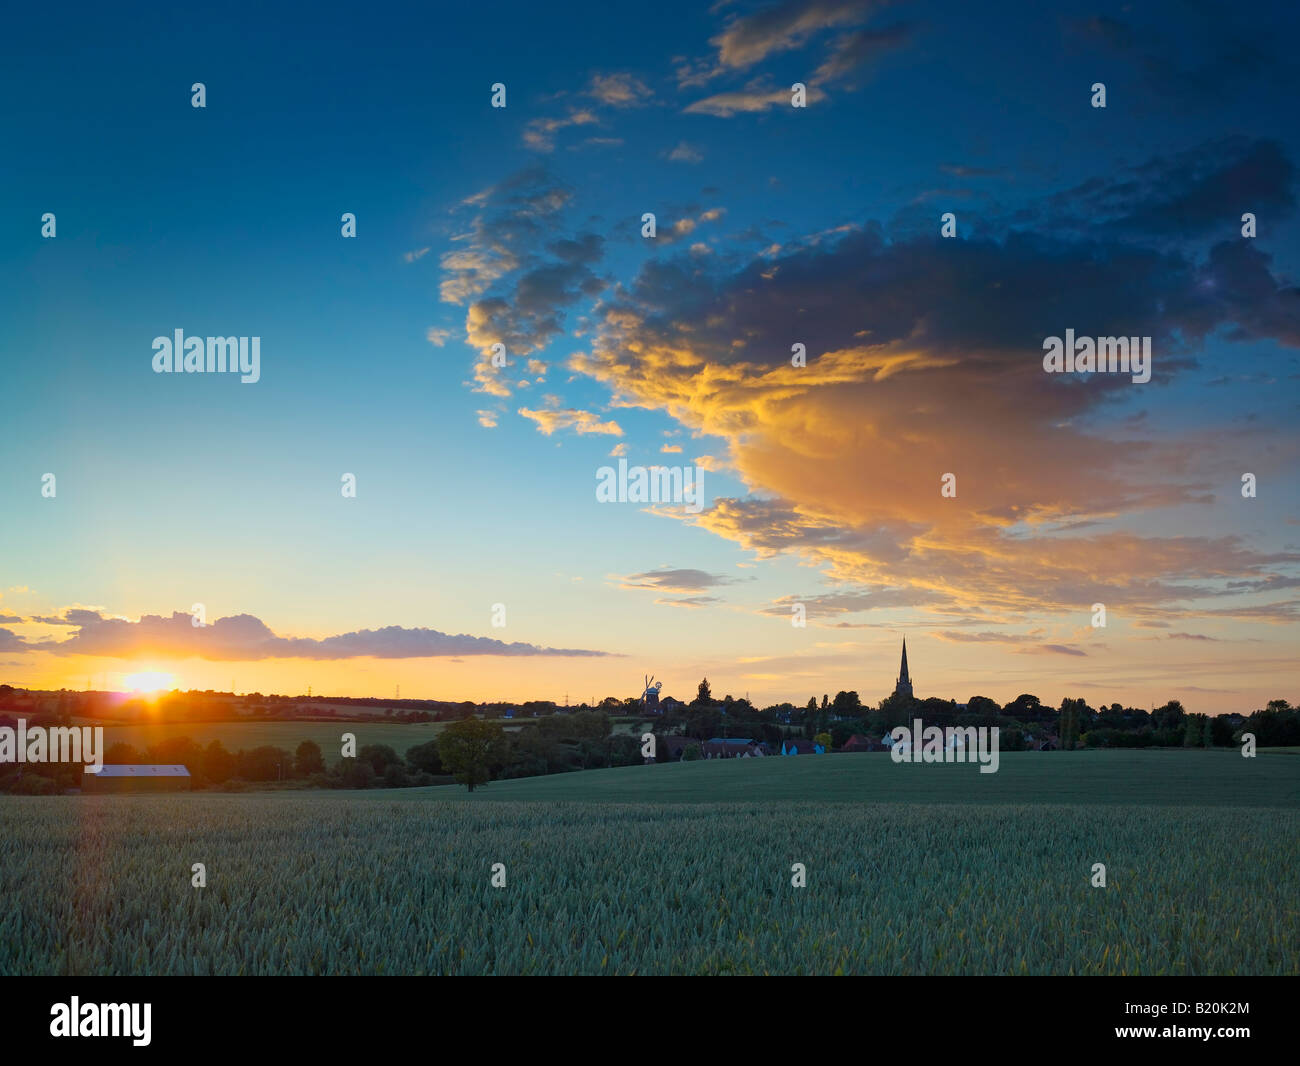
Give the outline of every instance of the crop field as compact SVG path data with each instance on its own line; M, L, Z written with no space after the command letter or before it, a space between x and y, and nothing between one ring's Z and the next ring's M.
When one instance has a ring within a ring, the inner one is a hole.
M890 764L863 756L771 760L775 792L748 802L610 802L603 775L648 776L689 770L697 788L751 766L726 762L588 773L491 785L464 803L461 788L306 794L0 797L0 974L716 974L720 973L1295 974L1300 970L1300 810L1294 792L1300 759L1282 755L1243 761L1270 782L1243 799L1216 753L1124 753L1058 755L1058 781L1074 760L1135 757L1172 788L1194 763L1203 775L1197 806L1110 802L1097 778L1098 803L1052 802L1048 792L1014 803L809 801L836 762L859 765L865 782ZM509 797L513 788L580 787L584 779L600 802L563 802ZM962 791L932 768L914 767L938 793ZM804 799L771 799L791 787L804 774ZM1106 864L1107 888L1090 886L1092 865ZM191 865L206 865L207 887L191 887ZM806 869L806 888L792 886L794 863ZM490 884L496 863L504 864L505 887Z
M471 802L540 801L681 803L766 801L775 802L824 801L890 803L1022 804L1033 803L1300 807L1300 756L1268 753L1250 760L1231 750L1192 750L1131 750L1052 753L1002 753L997 773L981 774L974 764L896 765L886 753L732 759L617 768L495 782L469 795L463 788L438 788L437 795Z

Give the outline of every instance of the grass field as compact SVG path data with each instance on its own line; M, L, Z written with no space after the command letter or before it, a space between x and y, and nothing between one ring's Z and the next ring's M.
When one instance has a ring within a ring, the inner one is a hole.
M591 772L491 785L470 797L460 788L331 793L0 797L0 974L389 973L704 973L1295 974L1300 972L1300 757L1188 751L1005 755L999 774L979 775L973 766L898 766L872 755L712 762ZM190 887L193 862L207 864L207 888ZM1091 888L1090 870L1105 862L1109 886ZM489 885L493 863L505 864L506 888ZM806 866L807 888L791 886L793 863Z
M638 766L495 782L470 794L461 786L437 789L439 795L471 802L540 801L689 803L762 801L797 802L1016 804L1028 803L1277 806L1300 807L1300 757L1277 754L1245 759L1233 750L1183 750L1002 753L998 773L981 774L973 764L895 765L886 753L684 762L661 766Z
M342 733L351 732L356 736L358 749L368 744L385 744L403 756L409 747L435 739L444 723L333 722L250 721L246 722L210 722L110 725L103 727L106 748L117 742L124 742L143 750L149 745L165 739L186 736L203 745L216 738L231 752L271 745L294 751L303 740L311 740L320 745L327 765L332 765L340 759Z

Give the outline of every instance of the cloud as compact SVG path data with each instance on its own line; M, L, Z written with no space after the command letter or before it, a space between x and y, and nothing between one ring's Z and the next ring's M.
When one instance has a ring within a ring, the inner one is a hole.
M489 638L448 634L432 629L394 626L346 633L321 639L276 636L261 620L247 614L221 618L207 626L195 627L189 614L175 611L171 616L145 615L137 621L103 617L94 612L79 612L74 623L77 631L68 639L20 645L25 649L59 654L130 658L142 656L191 657L220 661L251 661L282 658L333 660L361 657L388 658L415 658L480 655L517 656L602 656L609 653L594 650L548 648L521 642L508 643ZM0 638L0 650L18 650L18 645L5 645Z
M602 422L596 414L588 411L569 408L565 409L550 409L534 410L526 408L520 408L517 413L537 423L538 431L548 436L561 429L571 429L581 435L593 434L623 436L623 431L616 421L611 420Z
M693 234L700 225L719 221L726 213L725 208L715 207L702 211L697 217L685 216L676 220L669 226L657 229L656 242L662 245L672 244Z
M627 444L624 442L616 443L609 453L609 457L623 457L627 455Z
M1259 552L1241 537L1188 535L1185 523L1133 522L1133 516L1208 504L1217 484L1232 485L1220 440L1199 426L1155 434L1148 421L1129 417L1136 398L1159 400L1165 387L1192 372L1206 343L1253 339L1300 347L1300 299L1253 242L1235 239L1183 249L1158 241L1055 229L946 241L932 235L891 239L870 223L785 243L779 254L742 263L658 257L643 264L635 280L602 298L589 351L572 356L569 367L606 385L620 404L664 412L693 435L716 437L749 498L719 498L699 516L676 515L766 557L788 552L820 568L830 582L851 589L899 587L932 597L924 607L974 617L1087 611L1093 602L1173 610L1214 597L1261 595L1283 588L1279 571L1300 562L1300 552ZM1082 336L1151 336L1154 380L1141 386L1120 375L1053 375L1042 372L1042 340L1070 328ZM1125 217L1159 189L1132 185L1128 204L1115 190L1105 196L1114 217ZM789 365L791 336L807 345L807 367ZM1291 607L1257 604L1260 619L1285 620ZM1070 205L1049 197L1034 210L1049 219ZM1290 438L1269 460L1283 465L1297 456ZM944 473L956 476L957 497L940 494ZM1268 158L1245 149L1226 161Z
M594 75L585 91L586 95L607 106L618 108L627 108L645 104L653 95L652 90L640 79L629 73L617 73L608 75Z
M690 114L705 114L726 118L741 113L759 113L778 106L791 107L792 93L790 87L768 87L719 93L694 102L685 108L684 112ZM809 84L806 88L805 100L809 103L816 103L826 99L826 94L815 85Z
M420 249L404 253L404 260L408 263L417 261L425 256L431 250L427 246Z
M652 602L657 605L680 607L696 609L704 608L724 602L721 598L704 596L695 596L693 597L663 597L657 598Z
M1295 85L1294 64L1284 48L1269 49L1269 43L1289 40L1294 34L1293 24L1281 16L1285 6L1271 10L1265 7L1241 6L1239 15L1232 7L1216 7L1202 12L1203 17L1139 26L1103 15L1073 20L1066 24L1068 33L1077 40L1094 45L1139 71L1145 85L1183 105L1187 99L1222 101L1253 80L1268 79L1271 87L1283 92Z
M498 424L498 414L490 410L478 410L476 413L479 425L485 428L496 428Z
M19 651L28 650L28 645L23 639L12 632L11 630L0 628L0 651Z
M0 623L20 623L24 620L19 616L0 613Z
M872 10L880 5L869 0L789 0L785 2L762 8L753 14L731 19L724 31L709 41L717 48L719 63L725 67L741 69L749 67L774 54L802 47L812 35L826 29L853 25L865 21Z
M603 256L604 237L587 231L565 236L561 214L572 200L572 189L555 180L544 167L531 167L465 200L460 209L474 212L465 229L452 240L458 246L441 257L444 278L440 287L442 301L466 306L466 342L480 353L473 367L473 391L503 398L512 394L511 376L515 359L539 352L564 331L566 310L581 299L597 296L607 284L591 269ZM496 366L491 355L497 343L505 347L505 366Z
M555 147L555 134L563 129L594 124L598 122L596 115L588 109L575 109L562 118L540 118L529 121L525 127L523 138L526 145L537 151L550 153Z
M697 569L681 568L666 568L658 570L629 575L621 579L620 589L648 589L658 591L697 592L734 583L735 579L725 576Z
M452 330L433 327L430 327L426 334L426 338L432 345L442 348L453 335Z
M1278 141L1234 135L1205 143L1169 157L1160 156L1107 177L1092 178L1049 199L1044 206L1056 225L1065 225L1076 232L1141 238L1155 236L1189 241L1215 231L1239 234L1241 212L1249 210L1261 217L1282 218L1294 212L1296 169Z
M837 39L829 56L817 69L811 80L812 84L820 85L846 77L862 66L910 42L913 35L913 28L906 24L899 24L879 30L861 29L844 35Z
M791 0L731 19L724 30L710 41L717 50L715 62L678 60L676 72L679 88L700 87L719 77L747 70L774 55L803 48L813 37L827 30L859 27L833 38L820 65L801 79L807 87L806 100L813 104L827 98L822 87L845 79L872 61L911 42L915 28L907 23L874 29L861 26L885 3L874 0ZM770 75L761 75L741 88L716 93L689 105L684 112L730 117L736 114L762 112L778 106L791 106L791 92L788 85L773 86Z
M704 156L698 149L685 141L681 141L669 152L667 157L670 161L683 162L693 164L701 162Z

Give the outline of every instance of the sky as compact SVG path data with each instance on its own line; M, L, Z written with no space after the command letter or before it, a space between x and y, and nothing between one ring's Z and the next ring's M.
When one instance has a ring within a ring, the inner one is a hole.
M853 690L872 704L892 691L904 634L916 695L1156 705L1178 697L1191 712L1246 712L1296 692L1300 563L1300 315L1294 10L1271 4L956 4L820 0L721 4L262 6L15 9L0 54L0 681L37 688L133 688L145 673L166 687L486 701L636 696L647 673L685 700L699 683L764 704ZM1151 338L1151 376L1045 372L1044 339L1065 334ZM259 375L155 372L155 339L184 335L259 338ZM597 500L598 470L620 460L686 469L699 478L700 503Z

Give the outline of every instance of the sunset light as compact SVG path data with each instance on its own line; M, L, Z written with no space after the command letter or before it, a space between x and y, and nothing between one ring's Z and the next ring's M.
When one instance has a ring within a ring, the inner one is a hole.
M156 671L142 671L126 675L123 679L124 684L131 692L153 693L172 689L175 685L175 676L169 673Z

